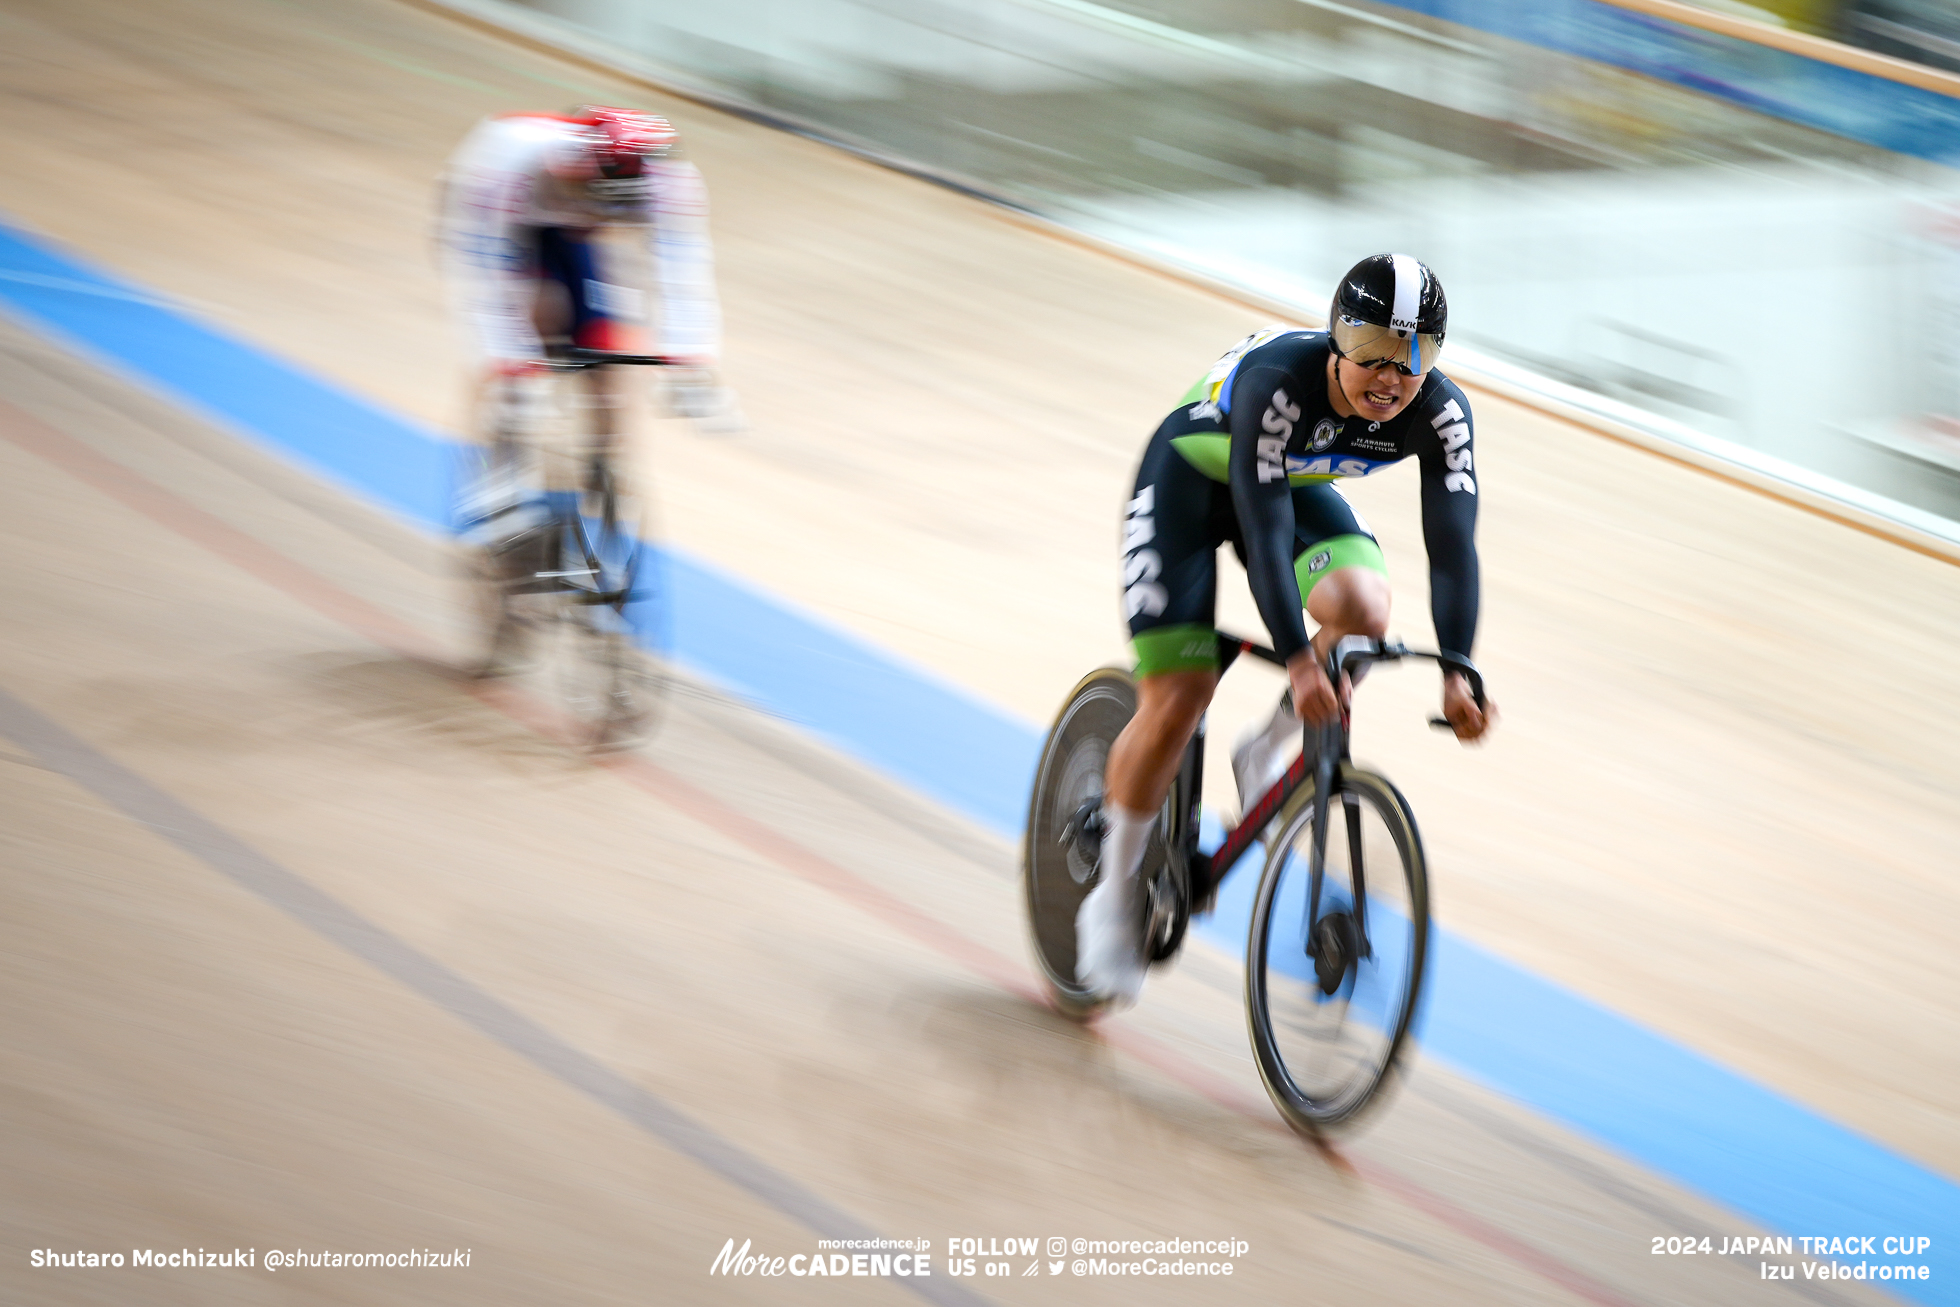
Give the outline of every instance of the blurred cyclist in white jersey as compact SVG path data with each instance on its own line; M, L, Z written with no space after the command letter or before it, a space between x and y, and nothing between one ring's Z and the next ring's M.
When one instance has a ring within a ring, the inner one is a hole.
M569 114L519 113L486 119L470 132L450 161L441 189L440 248L451 296L477 363L477 402L502 402L545 355L545 338L566 339L583 349L668 354L686 366L671 378L674 407L685 416L736 423L730 396L712 380L720 349L720 317L707 224L705 189L698 168L678 156L676 132L664 118L619 108L584 106ZM596 377L598 434L606 440L615 435L621 383L613 374ZM608 248L600 234L616 227L643 233L646 268Z

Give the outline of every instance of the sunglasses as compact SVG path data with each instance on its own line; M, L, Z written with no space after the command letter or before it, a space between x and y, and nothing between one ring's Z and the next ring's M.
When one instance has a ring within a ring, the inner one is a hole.
M1390 366L1403 375L1420 375L1433 365L1444 339L1440 333L1404 332L1340 315L1335 319L1330 329L1330 340L1335 353L1368 371Z

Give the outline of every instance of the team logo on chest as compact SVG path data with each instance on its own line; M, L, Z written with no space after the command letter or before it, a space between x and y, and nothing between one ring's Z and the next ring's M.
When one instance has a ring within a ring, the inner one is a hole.
M1313 452L1323 452L1331 446L1340 434L1340 428L1331 418L1323 417L1315 425L1312 432L1311 445Z

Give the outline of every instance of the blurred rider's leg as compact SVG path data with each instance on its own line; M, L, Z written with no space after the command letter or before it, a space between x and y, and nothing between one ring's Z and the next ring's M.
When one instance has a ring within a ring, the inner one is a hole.
M633 344L611 301L626 292L602 279L598 254L587 233L543 228L538 235L538 262L541 274L558 288L564 316L555 335L567 335L578 348L627 353ZM591 443L589 448L572 451L582 468L601 457L613 460L615 479L623 478L622 459L613 458L620 441L626 382L623 370L617 368L590 369L580 375L580 403L585 412L581 428Z

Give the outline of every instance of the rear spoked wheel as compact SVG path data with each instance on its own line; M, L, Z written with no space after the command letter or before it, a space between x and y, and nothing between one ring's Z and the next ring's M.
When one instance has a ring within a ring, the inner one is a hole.
M1050 731L1036 770L1024 840L1023 881L1034 953L1055 1006L1069 1016L1085 1020L1107 1005L1076 977L1076 917L1081 904L1098 881L1103 829L1104 774L1110 748L1136 711L1138 692L1128 671L1105 667L1084 678L1073 690ZM1186 880L1176 848L1174 815L1186 810L1186 771L1179 777L1145 854L1141 871L1148 892L1143 896L1138 931L1146 936L1152 961L1169 956L1182 937L1188 913Z
M667 688L664 661L642 644L661 630L657 563L642 542L638 506L618 494L610 465L600 461L590 469L577 523L566 523L562 563L564 589L556 594L556 626L552 678L556 697L577 739L590 748L625 748L644 740L656 726Z
M1325 825L1324 854L1316 858L1312 781L1297 791L1282 812L1254 904L1247 955L1247 1005L1251 1039L1261 1076L1282 1116L1301 1133L1316 1134L1351 1123L1385 1094L1420 1005L1425 969L1429 911L1423 851L1411 810L1391 782L1345 763L1338 770Z
M514 602L506 576L497 559L483 548L460 547L457 562L468 597L468 617L462 668L472 677L487 678L508 675L520 666L528 653L526 625Z
M534 670L540 689L548 694L570 743L586 748L603 747L611 741L623 721L631 699L627 690L631 651L625 638L607 628L606 611L561 600L552 604L544 618L532 625L528 635L535 652Z
M458 455L453 516L459 533L454 547L457 569L467 593L467 620L461 664L472 676L505 676L521 670L530 655L529 631L534 623L536 601L526 599L540 589L538 574L557 568L558 534L528 489L529 479L521 444L502 435L487 446L470 446Z
M591 427L594 396L582 393L589 380L554 351L560 371L500 379L479 396L477 424L489 437L465 455L457 484L456 517L463 574L470 589L472 628L464 664L481 676L512 676L553 711L571 741L586 747L626 747L645 739L657 725L670 688L666 575L661 552L644 544L648 527L644 502L623 492L618 467L626 446Z

